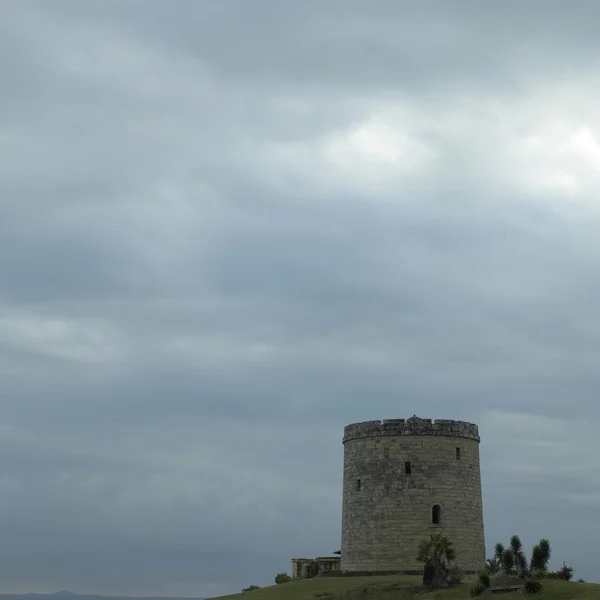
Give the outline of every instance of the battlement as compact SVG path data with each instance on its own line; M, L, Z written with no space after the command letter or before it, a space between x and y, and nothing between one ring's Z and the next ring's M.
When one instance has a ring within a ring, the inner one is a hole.
M447 436L467 438L480 441L478 426L472 423L461 421L439 419L435 420L423 419L414 416L407 419L391 419L360 422L347 425L344 429L343 443L352 440L371 437L412 435L417 436Z

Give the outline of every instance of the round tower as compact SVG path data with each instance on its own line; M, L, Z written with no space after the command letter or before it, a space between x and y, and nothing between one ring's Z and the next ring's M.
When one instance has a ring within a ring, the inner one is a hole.
M422 572L423 566L416 560L420 539L440 531L451 540L456 552L455 565L465 572L478 572L485 567L485 553L479 449L480 438L477 425L461 421L421 419L415 416L411 418L355 423L344 427L344 447L341 570L357 572Z

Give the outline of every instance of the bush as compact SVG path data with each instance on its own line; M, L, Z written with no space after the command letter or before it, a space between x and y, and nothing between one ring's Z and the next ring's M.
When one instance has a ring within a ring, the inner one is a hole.
M514 574L508 574L501 572L491 577L491 584L495 587L507 587L515 585L523 585L523 580Z
M449 569L448 574L448 582L452 585L456 585L461 583L462 579L462 571L456 566L454 566Z
M490 576L487 572L483 571L479 573L478 577L478 581L481 586L485 588L489 588L491 584L491 580Z
M254 585L250 585L249 587L245 588L242 589L242 592L247 592L255 590L260 589L260 586Z
M571 581L574 571L573 567L566 565L566 563L563 563L563 567L556 571L547 573L547 579L556 579L568 581Z
M574 571L573 567L569 566L563 562L562 568L556 572L557 578L563 580L567 581L571 581Z
M278 573L275 578L275 583L279 585L285 583L290 582L292 578L287 574L282 572L283 573Z
M540 581L536 580L527 580L525 583L525 592L529 594L537 593L541 591L542 587Z
M473 597L479 596L484 592L485 588L479 583L478 583L474 585L473 585L470 590L470 595Z
M533 569L531 573L531 577L535 579L541 579L548 578L548 572L544 569Z

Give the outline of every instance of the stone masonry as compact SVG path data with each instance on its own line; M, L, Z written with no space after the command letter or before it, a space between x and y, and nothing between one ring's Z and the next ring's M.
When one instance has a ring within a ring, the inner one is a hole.
M355 423L345 427L343 441L344 447L341 570L348 572L422 572L423 566L416 561L420 539L432 533L443 532L451 540L456 551L456 565L465 572L477 572L485 568L485 551L479 449L480 440L477 425L460 421L420 419L415 416L407 420L401 419Z

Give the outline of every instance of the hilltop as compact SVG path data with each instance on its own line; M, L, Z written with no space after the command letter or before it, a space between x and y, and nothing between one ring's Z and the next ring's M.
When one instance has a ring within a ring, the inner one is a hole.
M280 585L275 585L243 593L219 597L218 600L410 600L418 596L420 600L471 600L470 589L475 579L466 579L465 582L450 589L429 592L422 587L420 576L374 576L372 577L328 577L294 581ZM542 580L543 590L539 593L530 595L532 600L600 600L600 585L556 580ZM515 593L498 595L501 599L515 598ZM492 595L489 592L479 598L488 598Z

